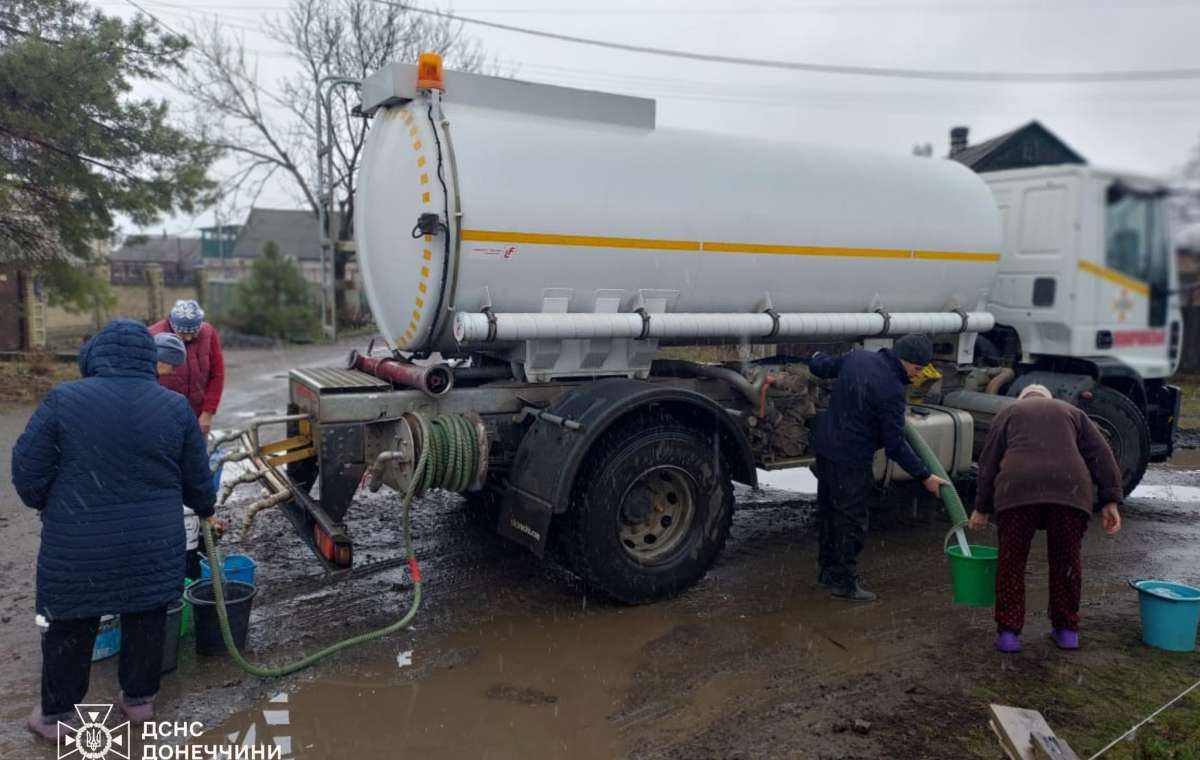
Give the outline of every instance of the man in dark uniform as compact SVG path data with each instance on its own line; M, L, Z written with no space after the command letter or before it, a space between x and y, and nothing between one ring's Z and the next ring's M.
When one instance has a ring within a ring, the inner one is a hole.
M932 359L932 342L924 335L907 335L895 341L894 348L875 351L856 350L838 356L816 353L808 363L815 377L834 380L830 407L816 418L813 441L818 481L820 584L830 587L834 598L852 601L874 601L877 595L862 588L857 577L857 559L865 540L870 497L874 486L872 467L875 453L880 448L934 496L945 481L932 474L904 439L906 387Z

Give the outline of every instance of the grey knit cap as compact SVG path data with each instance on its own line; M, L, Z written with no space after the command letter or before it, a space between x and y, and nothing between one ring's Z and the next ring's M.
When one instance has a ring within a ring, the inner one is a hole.
M159 333L154 336L157 352L157 360L173 366L181 366L186 360L186 348L183 342L177 335L170 333Z

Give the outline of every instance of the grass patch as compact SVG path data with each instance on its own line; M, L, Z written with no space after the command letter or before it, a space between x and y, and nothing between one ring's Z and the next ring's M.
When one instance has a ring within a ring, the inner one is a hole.
M15 403L33 403L41 400L53 385L67 380L78 379L79 375L76 363L60 360L48 353L37 352L29 354L25 359L0 362L0 402Z
M1184 375L1171 378L1169 382L1179 387L1182 394L1179 427L1191 429L1200 429L1200 375Z
M1028 651L976 681L964 696L978 714L986 714L987 704L993 702L1039 710L1058 735L1066 740L1080 757L1089 757L1195 682L1200 672L1200 658L1194 653L1171 653L1149 648L1130 635L1102 633L1090 626L1085 639L1086 650L1073 654L1047 652L1043 658ZM1200 690L1194 691L1103 756L1108 760L1200 760ZM996 758L998 742L987 726L976 723L961 735L965 757Z

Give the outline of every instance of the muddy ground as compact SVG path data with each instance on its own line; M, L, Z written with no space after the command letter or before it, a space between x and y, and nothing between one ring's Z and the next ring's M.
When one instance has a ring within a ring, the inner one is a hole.
M271 681L247 676L226 659L199 658L185 639L177 672L164 678L159 704L162 717L202 721L207 744L279 745L282 758L370 758L415 755L433 758L950 758L999 756L986 727L986 704L996 700L1039 709L1084 758L1200 677L1200 654L1163 654L1140 644L1137 603L1127 578L1157 576L1200 584L1200 459L1194 451L1147 475L1148 487L1127 505L1125 529L1115 538L1090 530L1085 548L1084 650L1068 654L1053 649L1044 613L1046 572L1041 541L1031 560L1026 652L1005 658L991 650L991 612L953 606L941 544L946 527L932 510L894 507L876 513L861 570L882 601L861 607L834 602L816 587L812 497L783 490L739 491L733 534L717 566L696 588L669 602L630 609L588 596L569 575L506 543L458 497L427 498L415 511L414 536L424 578L424 601L414 628L335 657L297 675ZM223 549L248 553L258 561L259 593L252 622L251 659L275 664L399 617L412 599L409 579L400 565L399 500L382 492L360 500L351 514L358 562L376 565L331 585L280 515L264 514L249 536L228 535ZM55 750L32 744L21 721L38 694L38 635L33 624L33 583L38 525L35 514L20 506L9 484L8 451L32 409L24 405L0 407L0 578L0 758L54 758ZM340 359L343 348L312 347L299 351L229 351L229 389L217 424L230 427L251 414L282 409L288 366ZM1200 691L1105 757L1200 758ZM109 702L116 692L114 660L95 665L89 701ZM253 490L237 496L226 516L237 525Z

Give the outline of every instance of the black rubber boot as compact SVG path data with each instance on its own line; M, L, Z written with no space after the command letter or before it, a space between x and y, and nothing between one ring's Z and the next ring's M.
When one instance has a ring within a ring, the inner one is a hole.
M873 592L863 589L859 584L857 579L848 585L838 586L833 587L831 591L831 597L840 600L856 602L871 602L877 599L878 595Z
M832 588L835 584L833 576L827 568L821 568L818 576L817 583L819 586L827 588Z

